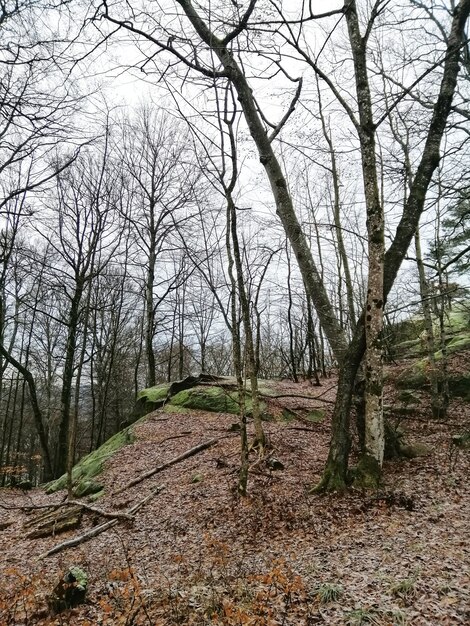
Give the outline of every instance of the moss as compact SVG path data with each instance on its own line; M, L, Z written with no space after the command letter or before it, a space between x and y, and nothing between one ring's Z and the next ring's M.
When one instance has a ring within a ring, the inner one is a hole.
M136 401L133 412L133 417L141 417L161 407L167 399L170 387L170 383L163 384L141 390L137 395Z
M325 417L325 411L321 409L314 409L310 411L309 411L306 417L308 420L314 423L318 423L322 421Z
M342 472L333 467L333 464L327 464L320 481L318 484L314 485L310 488L309 493L313 494L334 493L341 493L347 490L348 484L348 476L343 476ZM345 474L349 474L348 470Z
M151 403L157 403L166 399L170 387L170 383L165 383L152 387L141 390L137 395L137 400L144 400Z
M215 386L201 386L181 391L170 399L168 404L177 407L182 407L187 409L238 414L240 409L237 392L230 392L223 388ZM250 395L246 394L245 400L247 413L249 416L252 412L252 401ZM260 412L265 414L266 408L266 404L260 401Z
M377 460L369 454L363 454L360 459L356 468L354 480L354 487L362 489L366 489L377 490L380 484L381 474L381 469Z
M91 493L95 493L103 488L99 482L91 480L102 472L105 461L112 457L116 451L134 441L133 427L130 426L116 434L106 441L102 446L79 461L74 467L72 471L73 493L74 497L82 497ZM61 475L61 477L45 486L46 493L52 493L67 488L67 474Z
M229 393L222 389L214 386L215 387L196 387L186 390L181 391L170 399L170 404L179 407L185 407L191 409L218 412L239 413L239 405L235 393Z
M470 348L470 333L466 332L467 333L461 333L450 341L447 347L447 351L449 354Z
M103 486L99 483L95 481L91 480L81 480L78 484L74 489L74 493L75 497L79 498L94 494L99 492L103 490Z
M164 405L163 410L165 413L174 414L188 414L192 411L190 410L192 409L184 407L180 406L175 406L170 403L168 403Z
M396 380L396 384L397 388L414 389L425 387L428 382L428 379L426 370L428 365L428 359L421 359L405 370L404 370Z
M295 420L296 418L296 414L288 409L284 408L282 412L282 418L281 416L282 421L289 423Z

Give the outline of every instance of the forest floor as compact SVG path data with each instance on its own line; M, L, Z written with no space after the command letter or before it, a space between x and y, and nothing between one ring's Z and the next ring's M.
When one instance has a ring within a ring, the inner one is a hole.
M130 521L123 520L93 539L49 557L39 558L46 550L104 521L97 513L85 512L79 529L40 539L27 539L23 524L39 511L19 508L54 503L64 498L64 492L47 496L39 488L26 493L3 489L0 496L0 624L147 625L206 624L299 625L306 624L445 625L470 624L470 451L451 447L451 436L470 428L470 404L454 399L445 424L429 419L429 397L420 391L420 405L401 422L407 441L424 443L429 452L410 460L385 462L383 487L376 494L351 491L345 495L313 496L308 489L319 480L327 455L330 432L328 415L319 424L300 420L265 422L274 455L285 467L273 472L252 455L248 497L240 499L236 492L239 451L239 436L227 430L237 418L229 414L197 412L169 415L157 410L136 427L136 441L118 451L106 466L102 477L107 491L94 505L108 511L126 511L158 486L164 486ZM53 615L48 611L45 599L66 569L73 565L82 567L89 575L87 604ZM282 398L282 406L292 408L321 406L331 413L336 381L328 379L319 388L307 384L278 383L279 394L320 395L322 400ZM214 437L215 445L119 493L114 493L141 474ZM389 385L386 402L393 407L397 391ZM470 352L462 365L469 367Z

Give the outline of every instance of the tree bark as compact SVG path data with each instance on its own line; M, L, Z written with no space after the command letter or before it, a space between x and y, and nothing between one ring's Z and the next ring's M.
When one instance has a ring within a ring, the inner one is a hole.
M384 291L383 285L384 267L384 220L383 209L380 198L378 181L374 123L366 57L366 40L361 36L355 0L345 0L345 11L351 49L353 58L359 119L358 135L361 148L362 170L367 216L368 244L368 278L365 321L365 338L366 342L365 363L365 447L359 463L356 481L359 486L378 487L384 451L383 393L382 331L383 325Z

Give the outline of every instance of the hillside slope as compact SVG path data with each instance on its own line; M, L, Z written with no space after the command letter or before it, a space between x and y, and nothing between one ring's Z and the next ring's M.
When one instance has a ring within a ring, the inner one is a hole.
M153 412L133 426L133 440L117 450L104 463L99 479L104 491L93 505L107 512L123 512L161 488L130 520L122 519L106 531L84 543L44 558L36 558L66 539L79 535L104 522L99 512L84 511L79 527L56 536L28 539L24 524L39 512L17 507L50 505L63 499L63 491L48 495L41 490L25 493L6 489L0 492L0 541L1 559L0 624L109 624L171 625L176 624L352 624L467 624L470 618L470 551L468 539L470 512L470 451L450 446L452 436L469 428L470 405L458 397L453 400L448 423L428 421L428 396L420 389L412 410L394 414L395 407L408 405L391 384L386 392L390 416L400 421L409 441L424 444L423 455L407 461L386 462L384 488L377 494L350 493L345 496L312 496L307 488L319 478L327 455L329 436L328 415L334 395L334 379L319 387L278 383L273 395L294 397L273 399L271 406L276 418L265 423L275 458L285 467L274 472L253 453L248 498L240 500L235 492L240 440L232 430L234 415L215 411ZM79 566L89 574L88 603L54 616L47 609L46 597L68 567ZM215 439L212 446L129 487L130 482L202 443ZM323 421L307 421L304 414L321 405L327 414ZM297 397L321 395L321 401ZM470 352L460 353L458 359L470 359ZM406 365L396 366L394 380Z

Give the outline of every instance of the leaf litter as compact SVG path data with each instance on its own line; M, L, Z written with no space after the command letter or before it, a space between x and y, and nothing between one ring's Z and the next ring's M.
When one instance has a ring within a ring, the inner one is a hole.
M330 415L335 392L333 379L325 381L321 387L283 382L277 384L278 395L311 396L322 394L322 401L289 396L272 400L272 408L280 417L284 409L303 408L294 420L264 422L274 456L284 464L284 470L272 471L257 460L253 450L248 497L240 500L236 492L239 451L238 435L229 431L234 415L196 411L169 415L157 410L136 427L136 440L118 451L106 464L102 479L105 489L96 506L107 511L125 511L160 484L166 487L130 521L122 520L112 528L85 543L45 559L36 558L56 544L77 534L77 530L56 536L28 540L23 525L35 512L14 508L59 503L65 494L45 495L39 488L28 493L3 489L0 493L0 624L28 625L65 624L88 626L102 624L196 625L211 624L296 625L305 624L454 625L470 623L470 521L469 450L453 450L450 438L470 425L470 405L454 399L447 424L430 420L429 399L423 392L418 409L400 420L407 439L427 445L431 454L404 461L386 462L383 485L378 493L349 492L345 495L312 496L309 489L320 477L328 452ZM52 616L45 603L62 572L74 564L89 573L88 603ZM119 493L119 489L146 472L210 438L218 438L217 444ZM98 514L84 510L80 533L104 521ZM320 407L327 412L324 421L306 424L305 411ZM386 402L394 405L396 391L389 385Z

